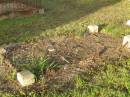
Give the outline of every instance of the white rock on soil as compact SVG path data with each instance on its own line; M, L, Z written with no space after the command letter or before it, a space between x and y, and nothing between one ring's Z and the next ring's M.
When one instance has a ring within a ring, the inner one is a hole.
M126 23L127 26L130 26L130 21L129 19Z
M28 86L33 84L34 82L35 84L35 75L30 72L31 71L25 70L24 71L18 72L17 75L17 79L21 85L21 86L25 87L23 86Z
M123 46L124 46L130 49L130 35L126 35L128 36L124 36L123 42Z
M89 33L95 34L93 33L98 33L99 29L100 28L96 25L89 25L88 27Z
M38 13L42 15L44 15L45 11L43 7L42 9L39 9Z

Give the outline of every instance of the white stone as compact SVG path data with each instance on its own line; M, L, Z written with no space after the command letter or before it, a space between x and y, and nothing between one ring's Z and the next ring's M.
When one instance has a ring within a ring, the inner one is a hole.
M127 26L130 26L130 21L129 19L126 23Z
M38 13L42 15L44 15L45 11L43 7L42 9L39 9Z
M126 48L130 48L130 35L126 35L128 36L124 36L123 42L123 46L128 47Z
M98 33L99 29L100 28L96 25L89 25L88 27L89 33L93 33L91 34L95 33Z
M17 79L19 82L23 87L26 86L33 85L31 84L35 83L35 75L30 72L31 71L25 70L24 71L18 72L17 75Z

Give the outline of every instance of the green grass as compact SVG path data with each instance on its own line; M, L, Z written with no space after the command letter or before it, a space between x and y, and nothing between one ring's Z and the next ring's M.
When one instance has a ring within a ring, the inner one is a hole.
M97 70L92 70L87 72L89 73L81 74L79 75L74 78L73 82L74 88L68 91L67 91L60 93L56 91L54 92L50 92L46 94L46 93L37 94L34 92L33 91L27 94L26 94L22 92L17 96L21 97L25 97L23 96L28 95L30 97L129 97L130 93L130 78L129 74L130 66L130 60L123 60L119 62L116 61L115 63L111 64L107 64ZM0 94L0 96L3 95L2 97L15 97L16 95L9 94L7 93L3 93L5 94ZM38 62L42 66L46 64L45 60L42 60Z
M130 60L125 61L115 62L115 64L107 64L102 68L96 71L92 71L88 73L90 74L82 74L74 78L74 89L68 92L63 93L59 94L57 93L53 93L47 94L47 97L129 97L130 95L130 79L129 75L130 65ZM94 76L89 77L87 76L92 75ZM87 81L88 80L90 81Z
M56 69L60 66L59 65L54 63L55 62L49 62L48 59L44 58L42 58L36 59L32 58L30 59L26 59L24 62L24 59L20 61L18 61L18 59L13 60L13 64L15 64L15 66L16 66L18 70L25 70L23 69L29 70L33 73L35 74L37 80L41 79L40 78L40 76L41 76L45 73L47 69Z
M43 0L43 5L45 8L46 12L44 16L34 15L36 16L24 17L19 17L12 19L8 19L0 21L0 44L8 43L13 42L22 42L32 40L40 36L52 36L63 35L66 33L72 32L77 34L78 35L82 35L86 30L88 24L92 24L94 23L100 25L104 25L102 31L103 32L109 33L115 36L121 36L129 33L130 29L129 29L122 24L126 22L126 20L130 18L129 13L129 9L130 5L128 0L97 0L69 0L52 0L54 1ZM33 39L31 38L34 37Z
M76 34L77 35L81 36L85 33L87 29L87 25L91 24L95 24L100 25L101 29L101 32L110 34L111 35L115 37L121 37L125 35L130 34L130 29L123 24L130 18L129 12L130 8L130 1L128 0L43 0L43 5L45 8L46 14L43 16L37 15L26 17L19 17L12 19L1 20L0 23L0 44L17 43L33 41L44 37L52 37L66 35L66 34L71 32ZM97 71L93 70L92 71L88 71L88 73L77 76L74 80L74 89L71 90L63 93L62 94L55 91L56 92L49 93L47 94L41 93L41 95L37 94L32 91L32 92L28 94L31 97L44 97L42 96L49 97L130 97L130 78L129 74L130 68L130 60L122 60L124 61L114 62L107 64L98 70ZM41 59L37 60L31 60L29 63L25 64L23 63L18 67L24 69L29 69L39 77L43 74L41 73L48 68L53 68L58 65L48 63L45 59ZM17 95L14 95L6 93L1 93L0 96L3 97L14 97ZM23 94L19 94L19 96L25 96L24 93ZM39 80L40 82L40 78L36 78ZM17 65L18 63L13 62Z

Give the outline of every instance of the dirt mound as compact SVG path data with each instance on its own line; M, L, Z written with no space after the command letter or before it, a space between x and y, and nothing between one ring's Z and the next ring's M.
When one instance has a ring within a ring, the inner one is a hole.
M39 57L43 57L47 58L50 62L53 62L60 65L60 68L57 70L47 70L44 76L45 76L45 84L46 88L53 87L55 87L55 85L61 85L58 87L63 87L70 82L74 77L82 72L87 72L85 71L89 68L96 68L101 65L107 62L112 61L124 59L126 59L130 56L130 52L129 52L121 46L122 42L122 39L118 38L114 38L108 35L103 34L99 33L101 34L93 35L88 35L82 38L71 35L70 36L53 38L40 40L34 43L24 44L11 45L6 48L8 53L7 52L7 57L12 63L12 60L17 60L17 64L14 65L14 67L17 67L21 63L27 63L30 58L33 58L38 59Z
M34 58L45 57L49 59L49 60L59 64L73 64L82 63L81 61L88 59L92 59L96 61L107 61L121 58L125 58L129 57L129 53L130 54L126 49L122 48L122 39L118 38L114 38L110 36L103 34L99 34L95 35L89 35L83 38L67 36L68 37L60 37L49 39L44 39L34 43L26 44L19 44L10 46L6 48L8 52L7 57L12 60L12 58L20 61L21 60L25 60L33 57ZM49 51L50 47L54 49L54 52Z

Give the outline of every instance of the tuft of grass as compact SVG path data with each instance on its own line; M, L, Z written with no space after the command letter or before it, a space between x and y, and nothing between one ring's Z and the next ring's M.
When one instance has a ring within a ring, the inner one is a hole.
M15 95L8 93L0 93L0 97L17 97Z
M42 57L37 59L31 58L33 59L28 59L28 62L27 59L25 63L24 61L19 63L17 60L14 60L13 62L16 66L18 70L22 70L26 69L32 71L30 72L34 73L37 79L38 80L39 80L41 76L45 73L46 70L50 69L54 69L58 68L58 64L56 64L53 62L49 62L48 59Z

